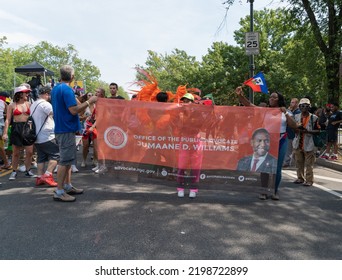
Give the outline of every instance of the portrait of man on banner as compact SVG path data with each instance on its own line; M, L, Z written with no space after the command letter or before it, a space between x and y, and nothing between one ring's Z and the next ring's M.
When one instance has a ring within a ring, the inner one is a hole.
M237 171L245 171L269 173L275 174L277 166L277 159L269 153L270 147L270 135L268 131L264 128L257 128L253 133L250 143L253 150L253 153L240 159L237 166Z

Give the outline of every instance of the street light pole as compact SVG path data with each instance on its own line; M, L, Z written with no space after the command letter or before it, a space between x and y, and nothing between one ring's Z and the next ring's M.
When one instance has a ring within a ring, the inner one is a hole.
M253 10L253 6L254 0L248 0L246 1L250 2L250 32L253 32L254 30L253 22L254 22ZM250 70L250 77L253 77L254 75L255 66L254 63L254 54L250 54L250 64L249 62ZM253 91L250 87L249 92L249 101L252 103L254 103L254 96Z

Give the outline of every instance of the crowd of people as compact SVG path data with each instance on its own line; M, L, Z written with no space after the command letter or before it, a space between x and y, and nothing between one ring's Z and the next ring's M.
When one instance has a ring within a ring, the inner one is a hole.
M69 64L60 68L60 81L52 87L50 83L44 86L38 86L38 94L33 102L30 98L31 88L29 84L23 84L15 88L12 102L7 104L5 98L0 98L0 156L4 162L0 169L12 170L8 180L16 180L21 152L24 151L24 173L26 177L36 178L36 186L47 185L56 188L53 197L54 201L71 202L76 200L75 195L83 194L83 190L72 186L72 171L77 172L76 162L78 145L75 144L75 135L82 140L82 158L81 167L86 168L88 164L89 148L93 147L92 160L92 170L97 174L101 174L107 171L105 160L98 161L98 133L96 127L96 101L100 98L106 98L105 89L101 88L96 89L95 93L80 93L80 88L76 83L72 86L74 79L74 70ZM274 191L271 195L263 191L258 197L264 201L270 197L274 200L279 200L279 187L281 180L282 168L290 166L295 162L297 173L297 178L293 183L311 187L314 182L313 166L316 158L317 149L314 144L313 137L326 130L326 145L323 151L318 151L322 159L337 160L338 156L337 132L342 119L338 104L329 104L324 108L318 108L313 112L310 99L306 97L300 99L292 98L289 108L286 107L284 96L277 91L270 94L268 104L261 105L279 109L281 113L281 126L279 134L279 142L278 159L268 153L269 149L270 135L266 129L258 129L253 133L251 143L253 154L242 159L238 163L237 170L247 170L261 173L261 186L268 190L270 184L274 186ZM24 142L21 133L23 126L31 114L36 126L37 139L34 145L30 145ZM189 198L195 198L198 192L198 185L201 166L201 156L191 155L196 160L193 166L189 193ZM201 98L196 94L186 91L177 97L181 103L200 103L206 105L213 105L212 99ZM184 197L186 183L184 179L185 166L179 165L177 180L177 197ZM168 102L171 94L154 88L155 94L150 94L149 99L158 102ZM237 87L236 93L240 103L245 106L255 106L244 96L242 87ZM109 90L111 99L125 99L118 94L118 87L117 83L110 83ZM4 142L8 142L12 145L11 163L4 149ZM143 100L142 91L132 96L132 100ZM37 164L37 174L32 173L32 164L35 160ZM190 156L186 153L178 157L180 158ZM56 182L53 174L57 170Z
M342 114L337 103L332 104L328 104L323 108L316 108L312 105L309 97L304 97L299 100L296 98L291 98L290 106L286 108L283 96L279 93L271 93L269 101L269 107L279 107L282 112L282 124L280 136L277 171L275 182L275 194L271 195L272 199L279 199L277 192L281 178L281 171L283 167L295 166L297 174L297 178L293 183L309 187L313 185L314 181L314 174L313 170L317 155L323 159L335 161L338 160L338 129L342 121ZM237 92L241 103L247 106L254 106L242 94L242 89L238 87ZM320 137L323 133L323 147L316 147L314 141L314 137ZM261 173L261 184L267 188L269 174ZM268 198L267 194L261 194L259 198L264 199Z

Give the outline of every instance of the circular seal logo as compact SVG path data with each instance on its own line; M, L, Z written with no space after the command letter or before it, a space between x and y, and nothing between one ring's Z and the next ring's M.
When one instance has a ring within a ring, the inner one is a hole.
M120 149L124 147L127 143L128 138L126 133L120 128L116 126L112 126L112 127L107 128L104 134L104 139L106 144L110 147L114 149Z
M204 180L206 177L207 176L203 173L201 174L200 175L200 179Z
M166 175L167 177L168 173L164 168L161 173L161 175L165 177Z
M241 176L238 177L238 179L241 183L242 182L245 180L245 177L241 175Z

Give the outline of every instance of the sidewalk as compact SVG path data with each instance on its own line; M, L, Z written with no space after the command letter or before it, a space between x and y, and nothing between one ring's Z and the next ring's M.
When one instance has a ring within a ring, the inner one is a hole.
M320 158L317 158L316 160L316 164L332 169L338 171L342 172L342 160L340 156L338 161L333 161Z

